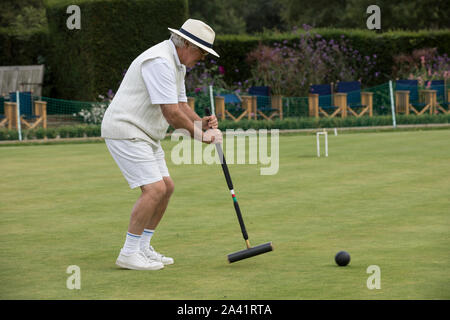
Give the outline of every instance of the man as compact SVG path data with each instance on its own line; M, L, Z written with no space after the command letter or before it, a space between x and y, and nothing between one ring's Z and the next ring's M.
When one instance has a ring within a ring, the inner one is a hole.
M220 143L223 139L215 116L201 118L188 106L184 81L187 67L193 67L209 53L220 57L212 48L215 36L214 30L200 20L188 19L179 30L169 28L171 35L170 39L155 45L138 56L130 65L118 90L104 116L102 123L102 135L110 152L132 189L139 186L142 192L132 210L125 242L115 263L122 268L138 270L159 270L165 265L174 263L174 260L159 253L150 245L151 238L165 212L175 185L169 175L160 141L164 138L169 125L177 129L181 128L187 130L192 137L196 138L200 137L204 143Z

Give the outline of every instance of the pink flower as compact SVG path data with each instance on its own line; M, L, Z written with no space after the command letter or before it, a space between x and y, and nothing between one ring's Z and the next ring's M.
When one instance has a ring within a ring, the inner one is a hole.
M424 82L424 78L423 80L421 76L420 75L417 79L420 86L423 86Z
M201 89L199 88L195 88L195 93L197 93L201 91Z
M423 56L420 57L421 61L421 64L424 65L425 63L425 57Z
M428 89L430 89L431 85L431 81L428 81L426 87Z
M222 66L220 66L218 67L219 71L220 74L224 74L225 72L225 68Z

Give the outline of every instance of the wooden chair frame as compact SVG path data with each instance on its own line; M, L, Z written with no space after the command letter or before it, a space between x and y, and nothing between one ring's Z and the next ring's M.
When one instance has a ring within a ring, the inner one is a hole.
M448 82L444 81L444 101L447 100L447 105L450 105L450 88L448 89L446 89L447 83ZM450 114L450 108L447 110L436 101L436 113L439 109L442 113L446 114ZM446 96L445 94L446 92ZM436 98L437 100L437 97Z
M419 94L419 99L424 101L426 105L423 109L419 111L410 103L409 94L409 90L395 90L395 95L396 113L404 113L409 116L411 110L417 115L422 115L427 111L432 115L437 106L436 98L436 90L421 90Z
M257 96L255 96L256 99L252 99L252 103L254 103L255 104L253 108L251 108L255 111L256 109L255 117L256 119L256 114L258 114L267 120L271 120L275 117L278 116L282 121L283 117L282 98L282 96L278 95L273 95L275 96L270 96L271 100L271 108L275 110L277 110L272 112L272 114L268 116L269 115L264 114L261 110L257 109L257 100Z
M43 128L47 128L47 102L38 100L34 101L33 108L33 113L36 117L36 120L34 122L24 119L23 114L20 118L21 123L25 125L26 129L33 129L42 123ZM17 127L17 102L5 102L4 105L5 115L5 119L0 124L8 123L8 129L12 129Z
M230 117L232 119L236 122L240 121L243 117L248 116L246 117L250 120L251 119L252 111L252 105L253 105L252 101L251 96L242 96L242 107L244 110L239 116L235 116L227 110L226 111L225 102L225 98L222 96L215 96L215 107L216 115L219 119L224 120L225 120L226 116Z
M331 115L325 111L322 107L319 106L319 94L309 93L308 98L308 102L309 112L310 116L314 116L317 118L322 114L323 116L332 118L341 113L342 117L344 117L347 115L346 110L346 93L337 94L333 94L334 103L337 107L335 111Z
M348 104L347 107L347 111L357 117L360 117L367 113L371 118L373 115L373 92L361 92L361 101L362 109L359 113L354 110Z

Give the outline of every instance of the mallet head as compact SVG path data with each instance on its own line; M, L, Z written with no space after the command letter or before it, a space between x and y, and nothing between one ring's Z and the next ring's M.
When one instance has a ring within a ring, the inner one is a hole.
M232 263L238 261L255 256L261 254L268 252L273 251L272 241L267 243L263 244L243 250L233 253L232 253L228 255L228 259L229 263Z

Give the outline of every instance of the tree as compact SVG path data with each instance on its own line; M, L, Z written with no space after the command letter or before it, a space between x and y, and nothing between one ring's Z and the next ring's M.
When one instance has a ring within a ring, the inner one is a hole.
M334 27L341 26L340 21L345 13L346 5L346 0L328 1L330 0L316 0L312 1L306 0L276 0L280 6L280 13L282 20L290 30L295 27L300 27L304 24L310 25L314 27Z
M216 33L223 34L237 34L244 33L246 24L242 16L239 15L233 5L235 1L209 0L210 1L198 0L189 0L189 9L190 17L194 19L198 19L203 21L212 27Z
M274 0L210 0L206 1L202 0L189 0L189 10L191 18L195 18L204 21L212 27L218 34L232 34L253 33L262 32L266 29L271 29L286 30L283 25L279 14L280 10L278 3Z
M366 28L366 21L368 16L366 12L367 8L375 2L372 0L340 0L336 1L322 0L309 1L303 0L276 0L280 5L281 9L280 14L283 22L290 27L306 24L316 27L355 28ZM450 2L447 0L435 0L423 1L399 0L395 1L385 0L379 0L375 3L381 8L381 25L383 31L398 29L410 30L450 28L450 19L448 19L448 12L450 12Z
M250 34L262 32L266 29L268 30L272 30L276 29L280 31L286 31L287 29L282 22L280 14L280 7L276 0L246 0L244 1L239 1L235 4L238 5L240 3L241 8L240 12L244 19L246 24L246 32Z
M37 31L47 28L47 22L44 5L42 0L2 0L0 6L0 29L8 34L22 39L26 39Z

